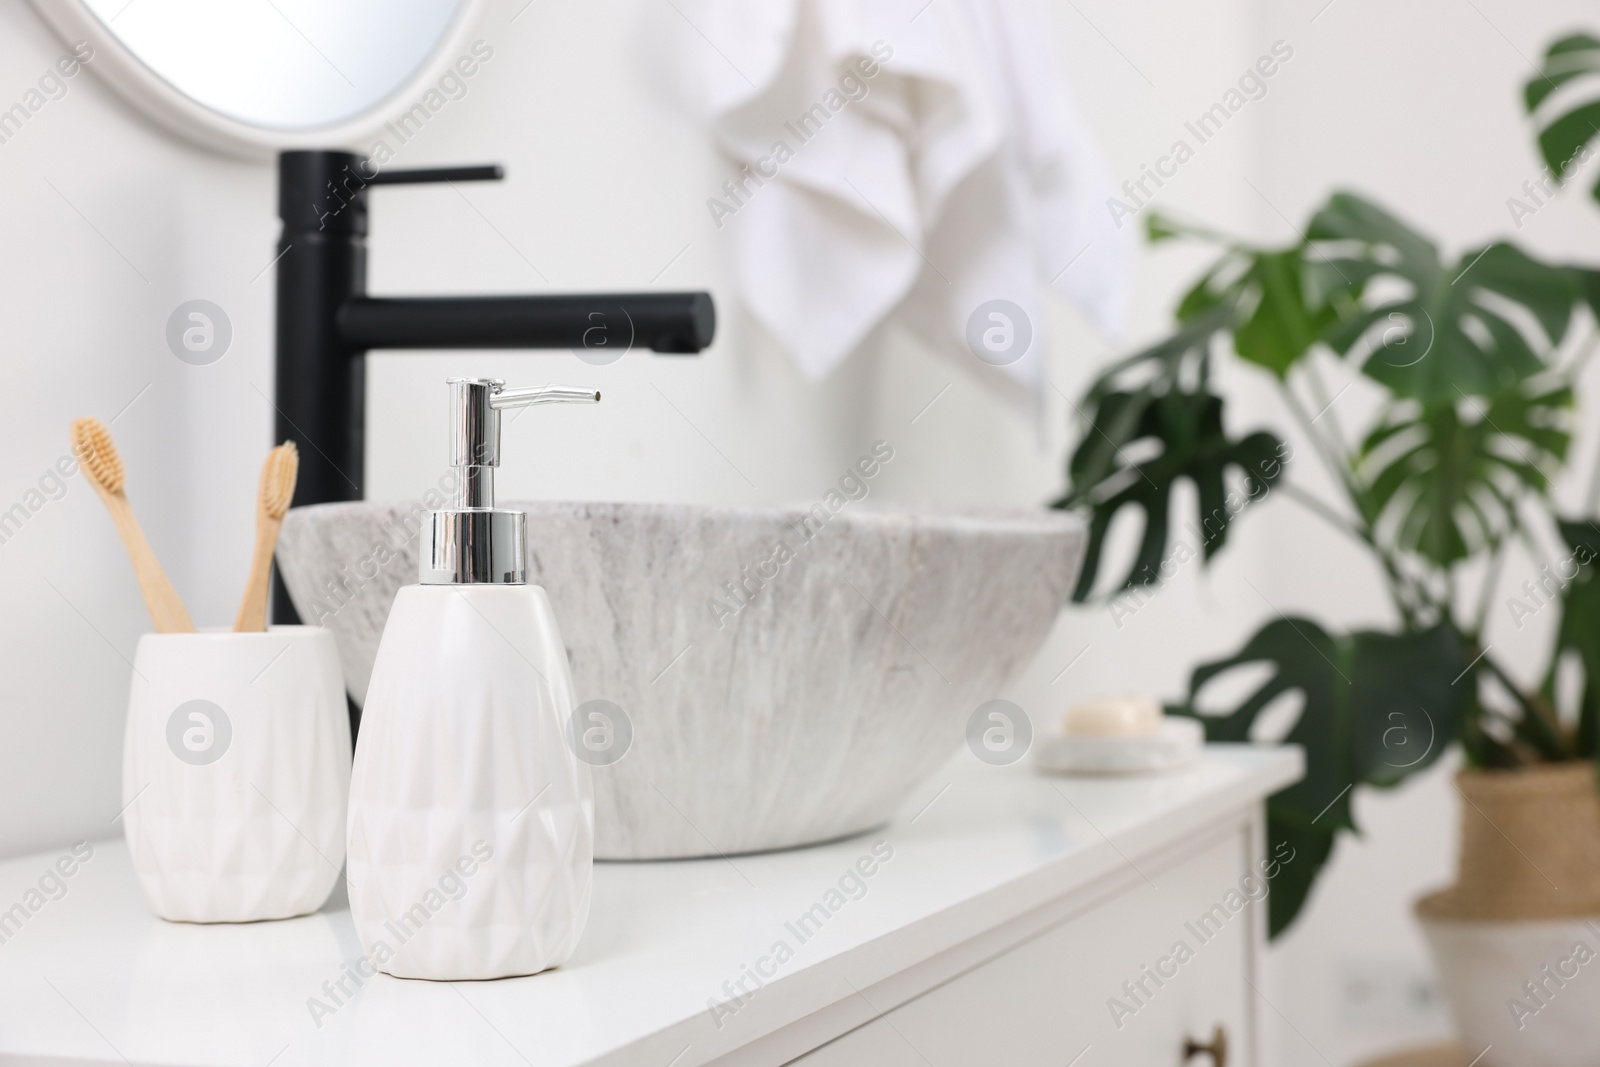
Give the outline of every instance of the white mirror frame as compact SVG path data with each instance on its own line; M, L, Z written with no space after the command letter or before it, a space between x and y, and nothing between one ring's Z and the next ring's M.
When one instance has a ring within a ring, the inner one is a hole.
M123 44L81 0L29 0L36 11L69 47L77 41L88 41L94 48L94 60L87 66L122 97L161 126L205 148L239 158L261 160L274 158L280 150L303 148L345 148L357 150L425 86L437 80L466 46L482 12L485 0L464 0L450 27L414 74L378 103L355 116L327 126L293 130L265 128L243 122L210 109L173 87Z

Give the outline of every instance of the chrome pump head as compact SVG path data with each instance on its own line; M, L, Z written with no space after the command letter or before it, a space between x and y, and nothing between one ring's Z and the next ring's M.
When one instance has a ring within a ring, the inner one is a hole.
M507 390L500 379L450 378L452 463L457 480L454 507L425 514L418 572L422 584L525 584L526 516L522 512L494 508L494 468L500 464L501 410L551 403L598 403L601 395L597 390L552 385L533 389Z

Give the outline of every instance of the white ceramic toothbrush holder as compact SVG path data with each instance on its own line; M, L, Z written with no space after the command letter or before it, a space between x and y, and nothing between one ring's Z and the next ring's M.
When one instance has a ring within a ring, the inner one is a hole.
M276 626L259 633L212 632L144 635L137 646L124 745L122 821L137 876L150 907L164 919L195 922L241 922L283 918L315 912L327 899L342 869L352 749L344 689L333 632L319 627Z

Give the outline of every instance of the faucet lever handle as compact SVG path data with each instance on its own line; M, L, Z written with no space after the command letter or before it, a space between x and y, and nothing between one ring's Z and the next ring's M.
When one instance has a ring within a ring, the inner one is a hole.
M375 175L364 179L366 185L437 183L461 181L496 181L504 179L504 169L498 164L469 165L393 170L381 170Z

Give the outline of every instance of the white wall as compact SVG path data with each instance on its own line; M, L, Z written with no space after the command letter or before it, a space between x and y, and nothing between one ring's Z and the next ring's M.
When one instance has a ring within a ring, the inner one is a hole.
M255 465L271 428L270 386L270 277L251 286L251 278L272 258L272 175L174 142L111 97L90 73L78 73L64 98L49 103L0 149L0 355L5 384L0 393L0 508L22 502L45 470L67 452L70 419L93 414L109 422L129 468L129 489L151 539L199 621L226 623L248 559ZM119 833L120 734L135 640L149 626L132 574L103 509L81 477L72 477L63 498L48 502L0 547L0 661L6 741L0 753L0 853L12 854L76 838ZM66 50L20 2L0 6L0 97L9 108ZM180 302L201 295L227 307L237 333L227 357L211 367L187 367L167 350L163 337L167 314Z
M372 498L414 497L441 474L445 462L442 381L447 374L488 373L523 382L594 382L607 396L600 408L539 410L509 428L503 495L728 502L812 499L875 437L894 439L900 458L876 488L884 498L1033 503L1059 490L1058 456L958 366L934 360L896 339L883 362L856 358L823 383L810 384L739 311L729 289L725 246L703 206L728 167L636 74L636 0L491 4L478 35L496 51L459 99L402 149L395 163L502 161L510 176L502 184L386 189L373 193L372 292L528 292L594 289L710 288L721 311L717 343L698 359L636 355L599 369L566 354L389 355L372 360L368 484ZM128 489L153 544L199 625L230 623L248 561L257 465L270 440L272 261L277 231L272 167L227 159L165 134L84 72L0 149L0 292L6 387L0 395L0 510L19 500L66 448L68 421L89 413L108 421L129 467ZM149 626L130 570L95 495L73 477L64 498L49 502L0 548L0 660L11 743L0 747L0 856L72 838L117 834L120 729L135 641ZM66 51L25 4L0 5L0 99L12 102ZM167 317L181 301L213 300L231 317L235 339L224 359L201 368L179 362L163 340ZM915 428L909 421L947 381L954 387Z
M442 472L444 375L489 372L516 382L593 382L607 394L601 407L532 412L510 429L502 492L521 496L748 502L813 498L868 441L887 436L899 453L877 488L883 500L1036 503L1060 491L1067 408L1057 396L1045 446L965 370L891 337L880 360L854 359L822 384L809 384L736 308L723 244L702 206L727 167L636 75L629 27L642 0L539 0L515 20L523 0L493 4L480 34L496 56L398 162L503 161L507 182L462 188L383 189L373 194L372 289L377 292L549 291L594 288L710 288L722 313L717 343L698 360L638 355L599 369L565 355L394 355L373 360L368 483L374 498L414 496ZM85 413L109 420L130 468L129 491L173 579L202 625L229 621L247 563L256 465L271 436L271 272L276 227L271 169L217 157L159 132L86 74L0 149L0 510L19 500L65 449L68 420ZM1539 168L1515 102L1527 57L1585 14L1576 3L1335 0L1174 2L1080 0L1057 5L1061 38L1074 83L1120 174L1133 177L1278 38L1296 49L1269 87L1161 191L1161 205L1266 240L1287 240L1310 208L1337 185L1363 188L1436 234L1451 251L1511 229L1503 200ZM0 548L0 712L9 729L0 751L0 856L118 832L120 729L134 644L148 623L107 518L80 478ZM1103 608L1069 611L1013 697L1043 718L1090 694L1134 690L1176 698L1197 660L1226 652L1279 607L1349 626L1387 621L1374 569L1289 502L1274 499L1243 523L1216 567L1187 566L1155 601L1118 626ZM1400 988L1428 967L1405 908L1423 887L1449 879L1454 809L1447 780L1437 772L1389 796L1358 799L1369 840L1344 844L1299 926L1273 951L1267 985L1270 1064L1343 1063L1399 1037L1439 1030L1438 1012L1355 1010L1343 989L1356 978ZM187 367L166 350L162 329L173 306L196 297L220 303L234 322L233 349L212 367ZM65 49L15 0L0 8L0 102L9 103ZM1135 340L1163 330L1173 293L1205 256L1180 248L1147 257L1136 304ZM1600 217L1576 193L1536 216L1518 237L1549 252L1594 248ZM1112 350L1063 310L1056 315L1052 376L1072 396ZM1261 423L1293 436L1259 375L1230 370L1236 428ZM1531 675L1539 646L1531 630L1504 638ZM1600 431L1590 419L1577 448L1592 457ZM909 419L948 382L954 387L914 426ZM1293 476L1325 490L1318 471L1303 463Z

